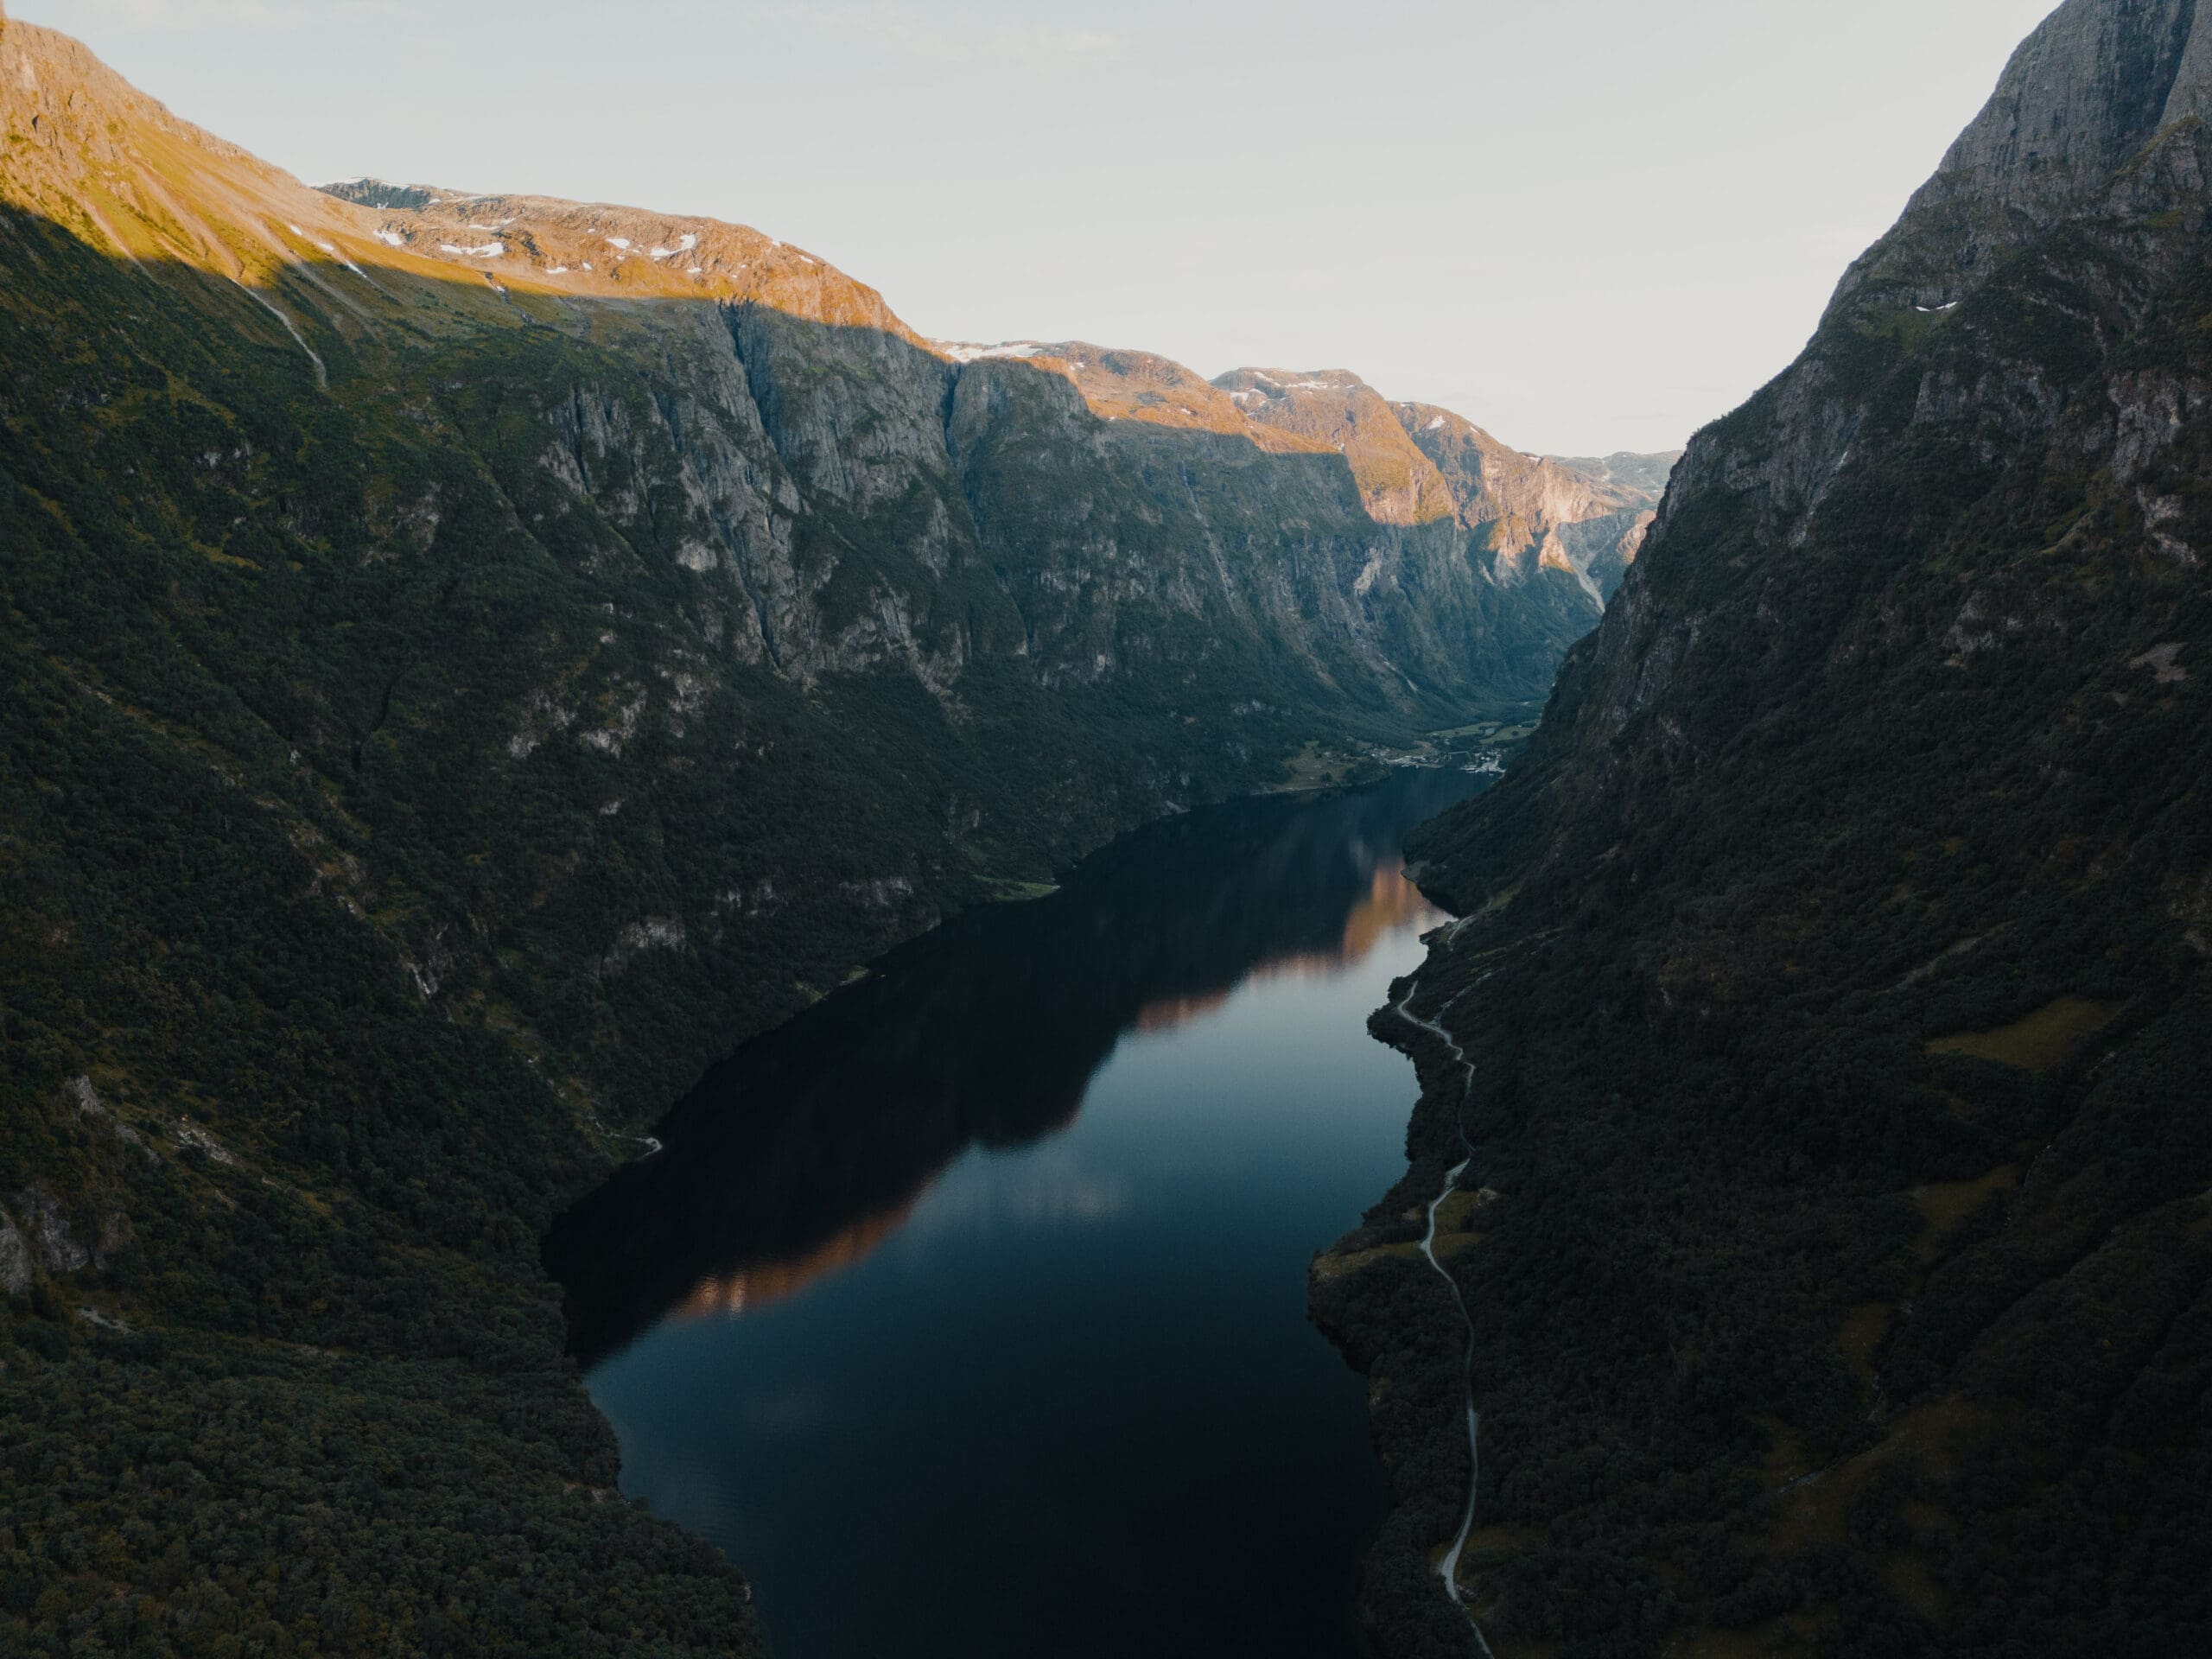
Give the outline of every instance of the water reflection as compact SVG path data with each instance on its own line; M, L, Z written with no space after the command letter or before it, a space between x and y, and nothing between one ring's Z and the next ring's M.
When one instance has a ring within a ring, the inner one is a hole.
M819 1280L862 1261L906 1223L923 1193L918 1194L880 1214L862 1217L813 1249L786 1260L767 1260L744 1264L725 1274L706 1275L668 1314L671 1319L687 1321L712 1315L729 1316L771 1306L797 1294Z
M1398 843L1407 828L1481 786L1459 772L1418 772L1332 799L1241 802L1152 826L1086 862L1051 897L969 913L880 961L870 978L841 991L713 1070L656 1130L666 1150L624 1171L562 1221L547 1243L547 1263L567 1289L572 1351L588 1364L620 1348L664 1314L734 1313L771 1304L862 1259L898 1230L932 1177L969 1144L1026 1145L1073 1122L1091 1074L1124 1032L1161 1033L1212 1010L1248 979L1333 972L1365 957L1381 938L1435 916L1403 874Z
M1131 1028L1141 1034L1166 1031L1218 1011L1240 984L1277 979L1324 976L1340 972L1363 961L1386 936L1413 927L1425 928L1446 919L1405 876L1402 859L1393 857L1377 863L1368 892L1354 906L1344 924L1342 936L1332 949L1294 952L1259 962L1234 983L1208 992L1160 999L1148 1003L1137 1014Z
M1334 799L1242 804L1157 825L1085 863L1053 897L959 918L711 1072L658 1129L666 1150L626 1170L561 1224L546 1252L567 1292L572 1343L622 1446L622 1486L742 1562L786 1659L1214 1658L1236 1652L1354 1659L1357 1569L1386 1486L1370 1446L1363 1385L1308 1323L1302 1267L1402 1172L1412 1070L1364 1031L1393 978L1419 961L1417 930L1435 918L1400 872L1402 831L1485 780L1418 772Z

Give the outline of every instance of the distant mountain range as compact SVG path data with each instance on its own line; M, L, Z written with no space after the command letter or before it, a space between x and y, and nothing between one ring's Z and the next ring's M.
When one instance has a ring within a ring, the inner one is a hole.
M1594 578L1584 584L1601 607L1648 526L1679 452L1578 461L1531 456L1509 448L1454 413L1414 404L1389 404L1350 372L1232 371L1209 382L1183 365L1150 353L1077 341L923 342L876 301L824 301L822 292L855 286L824 263L742 227L544 199L471 194L443 188L364 179L321 187L325 194L378 212L375 237L385 245L578 294L741 295L792 315L855 316L958 364L1020 363L1071 382L1093 415L1182 432L1241 437L1274 454L1344 454L1367 513L1378 523L1408 526L1449 519L1481 536L1475 547L1493 577L1510 587L1535 563Z

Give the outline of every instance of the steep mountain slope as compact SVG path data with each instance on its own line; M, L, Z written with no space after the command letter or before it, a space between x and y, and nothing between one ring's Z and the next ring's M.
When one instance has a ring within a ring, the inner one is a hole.
M1304 373L1243 368L1213 381L1248 422L1292 443L1344 454L1370 515L1383 522L1411 525L1450 524L1471 535L1468 553L1497 586L1523 589L1523 605L1556 595L1571 607L1605 604L1635 556L1677 457L1620 455L1608 461L1567 461L1517 452L1452 411L1419 403L1388 403L1357 376L1339 369Z
M1445 479L1408 436L1390 405L1357 376L1343 370L1324 370L1306 374L1248 369L1231 372L1214 382L1253 419L1318 448L1332 448L1344 454L1376 518L1402 525L1429 523L1453 517L1457 504Z
M1173 364L1084 346L1053 361L938 350L861 283L752 230L626 209L362 183L318 193L168 114L61 35L15 23L0 31L0 1641L44 1651L725 1652L753 1644L741 1580L710 1553L610 1497L615 1449L567 1369L537 1242L552 1213L639 1146L628 1133L716 1056L944 912L1044 877L1117 830L1204 798L1269 785L1310 744L1397 743L1535 696L1596 609L1575 582L1501 584L1457 521L1383 523L1334 448L1274 432Z
M1453 412L1419 403L1393 405L1408 433L1445 478L1460 523L1479 532L1494 580L1507 587L1546 581L1553 571L1571 575L1601 607L1617 589L1654 519L1677 455L1619 455L1597 461L1535 456L1513 449Z
M2020 49L1993 99L1891 232L1852 268L1798 363L1692 445L1603 628L1570 655L1529 757L1497 790L1416 838L1423 882L1467 917L1439 938L1408 1003L1468 1056L1393 1011L1375 1024L1422 1065L1416 1169L1347 1249L1419 1230L1402 1218L1473 1146L1448 1251L1473 1326L1480 1478L1459 1583L1492 1652L2171 1653L2192 1647L2212 1614L2212 1124L2203 1107L2212 1065L2212 761L2205 553L2212 548L2212 18L2188 0L2070 0ZM1376 1559L1376 1611L1391 1654L1478 1650L1431 1563L1458 1523L1470 1473L1459 1361L1467 1333L1434 1274L1385 1258L1316 1283L1315 1306L1376 1377L1378 1422L1405 1498Z

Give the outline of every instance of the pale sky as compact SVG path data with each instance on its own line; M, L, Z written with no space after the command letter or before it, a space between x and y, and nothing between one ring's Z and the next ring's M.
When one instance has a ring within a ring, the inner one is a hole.
M315 182L357 175L605 200L737 220L803 246L879 288L912 327L949 340L1076 339L1164 353L1211 376L1238 365L1353 369L1387 395L1451 406L1524 449L1578 454L1671 448L1745 397L1795 356L1846 264L1890 224L2053 0L14 0L15 16L73 33L172 109Z

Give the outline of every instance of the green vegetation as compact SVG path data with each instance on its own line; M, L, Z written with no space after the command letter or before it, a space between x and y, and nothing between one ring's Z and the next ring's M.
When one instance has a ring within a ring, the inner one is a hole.
M1289 759L1280 788L1292 792L1327 789L1371 781L1382 775L1382 767L1370 758L1346 752L1317 740L1308 742Z
M1446 1022L1474 1064L1469 1184L1496 1187L1478 1249L1452 1258L1475 1324L1482 1535L1463 1580L1492 1651L1510 1656L2159 1654L2190 1649L2212 1617L2212 608L2199 550L2212 550L2212 345L2195 323L2212 308L2201 199L2158 236L2088 219L1998 257L1942 327L1897 327L1890 266L1871 261L1791 374L1698 441L1656 537L1599 636L1572 653L1530 753L1498 788L1414 837L1426 885L1472 919L1432 955L1417 1008ZM1402 1501L1379 1545L1370 1600L1392 1656L1471 1652L1467 1628L1425 1573L1466 1488L1457 1318L1434 1274L1387 1255L1315 1287L1314 1306L1382 1392L1375 1419ZM1376 1030L1414 1052L1428 1088L1413 1135L1416 1167L1344 1249L1375 1251L1459 1157L1459 1074L1434 1039L1385 1014ZM1885 256L1910 272L1953 244L1911 220Z
M2063 996L2015 1023L1995 1030L1930 1039L1928 1045L1930 1053L1962 1053L2037 1072L2051 1072L2070 1057L2084 1039L2107 1026L2123 1012L2123 1005L2096 1002L2075 996Z
M11 1321L1 1401L10 1430L0 1546L0 1608L13 1623L10 1652L222 1655L355 1652L467 1655L728 1654L755 1641L733 1575L707 1546L655 1522L613 1492L613 1452L580 1389L550 1369L492 1374L467 1363L372 1358L267 1342L154 1332L113 1334L82 1323L46 1298Z
M986 878L990 899L994 902L1027 902L1050 897L1059 890L1058 884L1008 879L992 881Z
M11 26L47 78L8 79L0 188L0 1649L50 1655L752 1652L759 1641L737 1570L614 1496L615 1447L575 1381L539 1238L708 1063L938 918L989 898L1037 897L1084 850L1168 810L1272 785L1302 745L1402 743L1469 706L1533 693L1586 616L1556 594L1518 612L1470 575L1451 525L1392 540L1414 595L1353 588L1378 538L1338 458L1266 454L1242 438L1101 423L1063 384L1018 364L955 370L901 334L747 303L559 302L463 275L278 260L238 213L274 185L89 79L66 87L54 37ZM144 248L194 245L166 203L212 170L221 188L190 205L253 253L233 282L226 246L125 262L31 207L92 178Z

